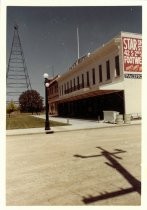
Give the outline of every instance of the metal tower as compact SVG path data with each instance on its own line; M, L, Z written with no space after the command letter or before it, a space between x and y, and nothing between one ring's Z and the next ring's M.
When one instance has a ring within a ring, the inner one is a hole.
M8 62L7 72L6 76L7 92L7 103L11 101L12 100L16 103L18 103L20 94L25 91L28 90L32 89L28 73L26 65L23 51L18 31L18 26L16 23L14 26L14 32L11 50L10 52L10 56Z

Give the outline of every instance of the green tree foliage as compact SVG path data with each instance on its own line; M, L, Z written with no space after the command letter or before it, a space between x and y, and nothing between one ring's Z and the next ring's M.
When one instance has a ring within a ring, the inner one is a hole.
M19 100L20 111L23 112L31 112L33 114L35 111L38 115L38 111L39 112L42 110L43 106L43 97L41 97L39 93L35 90L28 90L24 92L20 95Z
M15 111L17 111L17 107L13 101L11 99L11 102L7 104L6 111L10 118L11 113Z

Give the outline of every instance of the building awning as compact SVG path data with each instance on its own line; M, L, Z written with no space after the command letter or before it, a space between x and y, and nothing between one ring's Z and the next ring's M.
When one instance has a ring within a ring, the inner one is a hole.
M89 98L97 96L109 94L119 92L122 90L97 90L95 91L89 92L77 95L62 99L58 99L58 102L61 103L74 101L83 99L88 98Z

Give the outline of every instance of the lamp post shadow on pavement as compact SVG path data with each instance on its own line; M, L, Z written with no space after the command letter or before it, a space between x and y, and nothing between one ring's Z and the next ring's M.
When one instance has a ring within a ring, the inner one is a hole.
M120 175L132 186L125 188L123 188L123 187L115 191L109 192L105 191L105 193L100 193L100 195L94 196L91 195L88 197L83 196L83 197L82 201L86 204L89 204L98 201L106 199L110 199L115 197L120 196L134 192L137 192L140 196L141 194L141 181L139 180L134 176L117 161L116 159L123 159L120 157L115 155L117 154L127 152L120 149L115 149L115 151L114 152L110 152L106 150L101 147L95 147L102 151L100 154L96 155L85 156L77 154L74 155L74 157L79 158L85 159L88 158L93 158L103 156L110 162L106 162L104 163L113 168L120 173Z
M53 132L50 127L49 114L49 110L48 95L48 89L49 85L48 78L48 74L46 73L44 73L43 78L44 76L44 80L45 92L45 101L46 111L45 126L45 130L46 134L50 134L53 133Z

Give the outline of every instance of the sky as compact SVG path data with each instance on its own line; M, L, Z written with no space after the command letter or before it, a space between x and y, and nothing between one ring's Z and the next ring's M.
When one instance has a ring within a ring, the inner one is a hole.
M95 50L118 34L122 31L137 33L142 33L142 10L141 6L96 6L86 7L82 6L78 7L32 7L12 6L7 8L7 62L9 57L11 48L14 30L14 24L17 23L19 27L19 34L28 71L32 87L40 93L40 95L44 97L44 83L43 74L48 73L51 77L59 74L61 75L69 69L76 60L78 56L77 37L77 26L79 33L79 51L80 57Z

